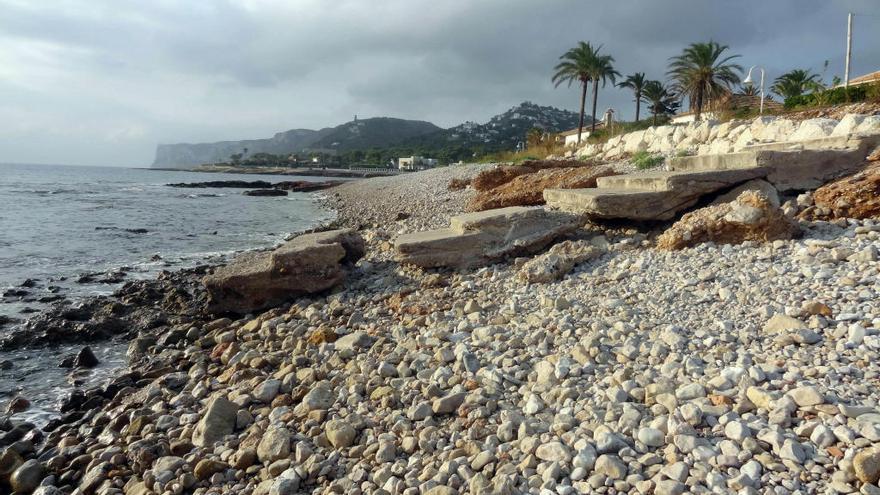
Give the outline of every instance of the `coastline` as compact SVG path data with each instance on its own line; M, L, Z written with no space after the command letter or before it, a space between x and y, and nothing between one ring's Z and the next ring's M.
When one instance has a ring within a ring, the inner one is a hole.
M163 329L143 328L129 341L129 370L104 386L78 393L65 402L64 415L47 426L46 444L25 455L56 467L57 485L87 487L86 494L116 485L128 493L201 491L209 493L293 493L322 489L334 492L454 493L467 479L483 493L512 493L548 484L540 470L561 470L583 489L599 489L609 482L624 493L645 481L620 474L659 471L658 437L669 437L676 459L689 459L694 449L715 449L734 424L744 426L756 452L738 447L725 463L802 473L837 461L784 427L778 449L766 437L774 422L761 392L779 401L797 387L810 386L826 391L818 403L786 409L786 415L843 415L874 404L876 393L855 385L842 389L820 371L832 364L849 367L852 379L869 380L877 377L853 365L880 350L880 336L869 330L864 348L837 344L838 327L880 320L880 311L866 308L868 279L848 281L854 271L877 277L871 261L827 261L832 252L862 252L876 241L880 228L874 221L812 222L801 240L731 246L704 245L679 252L656 251L648 233L626 226L585 231L577 235L607 249L601 257L578 266L565 280L550 284L525 284L518 275L521 258L470 271L424 270L396 264L391 242L399 234L447 226L449 216L461 213L472 190L449 191L449 180L470 178L489 165L469 165L341 184L315 196L339 214L331 225L359 229L368 251L340 287L250 316L180 318ZM776 313L794 315L825 336L808 347L784 340L791 335L766 330L767 320ZM805 292L810 301L821 301L838 320L801 311ZM797 485L807 492L821 491L830 481L809 475ZM79 470L67 467L76 455L87 455ZM786 441L793 453L779 460L778 453ZM693 473L710 465L681 463ZM171 288L153 295L171 302ZM870 428L852 418L849 428Z
M369 170L331 169L323 168L299 168L220 166L203 165L195 167L185 168L150 167L142 169L157 171L180 171L204 173L224 173L248 175L271 175L317 177L362 178L393 176L398 175L397 171Z

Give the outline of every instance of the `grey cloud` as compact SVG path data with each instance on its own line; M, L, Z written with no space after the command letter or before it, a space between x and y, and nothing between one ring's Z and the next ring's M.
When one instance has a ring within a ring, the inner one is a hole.
M155 143L258 137L288 128L332 126L357 115L388 115L428 120L446 126L469 120L483 120L523 100L577 109L577 88L553 88L549 78L559 55L580 39L602 44L624 74L640 71L663 80L668 60L688 43L713 39L730 46L742 65L761 64L770 79L795 66L820 70L825 59L830 61L827 77L841 73L846 11L880 14L876 1L772 0L622 0L616 1L534 0L344 0L221 0L191 1L77 0L51 7L24 0L0 0L0 74L0 113L17 116L16 122L0 122L0 160L140 165L149 163ZM880 60L880 17L858 17L853 74L877 70ZM634 109L630 93L610 86L601 91L599 107L614 107L626 118Z

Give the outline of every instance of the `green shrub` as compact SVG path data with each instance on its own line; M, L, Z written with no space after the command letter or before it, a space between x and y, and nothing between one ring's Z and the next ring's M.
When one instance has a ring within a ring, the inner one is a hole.
M646 151L641 151L632 155L630 162L640 170L645 170L657 167L665 161L665 157L662 155L653 155Z
M848 88L839 87L839 88L820 90L809 94L790 97L785 100L784 105L786 109L792 109L806 107L814 107L858 102L875 99L880 96L880 84L855 86Z

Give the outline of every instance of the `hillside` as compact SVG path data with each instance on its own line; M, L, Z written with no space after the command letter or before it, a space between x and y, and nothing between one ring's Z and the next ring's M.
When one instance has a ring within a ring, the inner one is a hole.
M529 130L533 128L540 128L550 132L558 132L570 129L578 125L578 113L547 106L542 106L529 102L525 102L493 117L483 125L473 122L467 122L443 131L435 135L424 136L416 138L410 141L421 142L425 140L431 140L438 144L442 141L444 145L459 145L467 147L481 146L490 149L513 149L519 141L523 141Z
M578 117L576 113L547 106L540 106L530 102L525 102L481 124L469 121L445 130L429 122L383 117L355 120L335 127L318 130L298 129L278 133L267 139L188 144L159 144L152 167L183 167L227 161L232 154L241 153L246 147L248 157L258 153L267 153L275 155L328 151L349 157L357 155L356 162L368 155L377 163L386 163L389 156L401 154L433 154L449 160L456 160L478 151L482 152L512 149L523 140L530 129L537 127L554 133L577 126ZM358 152L374 150L371 155ZM375 153L382 149L387 153Z
M158 145L153 167L173 167L192 166L229 160L231 154L240 153L246 148L249 156L260 152L278 155L312 151L333 150L341 152L357 149L391 146L416 136L438 132L440 128L428 122L382 117L353 121L331 128L325 128L320 130L298 129L277 133L272 138L248 140L190 144L186 143Z

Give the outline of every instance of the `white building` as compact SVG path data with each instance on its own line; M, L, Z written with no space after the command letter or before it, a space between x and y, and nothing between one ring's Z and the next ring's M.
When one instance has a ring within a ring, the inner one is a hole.
M437 159L427 158L419 156L413 156L409 157L402 157L398 158L398 170L421 170L436 167L439 163Z
M578 127L558 134L555 141L563 143L565 147L575 147L578 143ZM591 124L585 124L581 133L581 144L583 144L591 134ZM604 122L597 122L596 128L600 129L604 127Z

